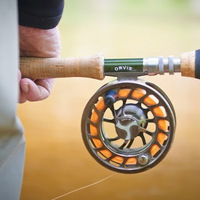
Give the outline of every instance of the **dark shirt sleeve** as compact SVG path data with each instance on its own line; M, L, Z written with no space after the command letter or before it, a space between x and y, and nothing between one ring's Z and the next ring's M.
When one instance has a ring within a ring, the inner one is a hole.
M64 0L18 0L19 24L23 26L25 26L43 29L49 29L53 28L57 26L61 18L63 12L64 4Z

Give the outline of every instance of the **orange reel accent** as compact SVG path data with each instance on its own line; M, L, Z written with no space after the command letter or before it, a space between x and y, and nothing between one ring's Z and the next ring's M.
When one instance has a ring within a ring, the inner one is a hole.
M166 131L167 131L167 121L162 119L158 121L158 126L161 130Z
M95 145L96 148L100 148L103 147L103 144L100 139L97 139L93 138L92 140Z
M166 134L162 133L158 133L157 140L161 145L163 145L165 140L168 138ZM155 156L156 154L160 149L159 145L155 144L151 147L150 152L152 156Z
M111 160L113 161L120 164L124 161L124 158L120 156L116 156Z
M98 102L96 106L96 108L100 111L102 111L105 107L105 105L104 98L101 98Z
M150 147L150 152L153 157L160 149L160 148L157 144L153 144L155 145L152 145L151 149Z
M166 134L162 133L158 133L157 140L161 145L163 145L165 140L168 138Z
M128 158L126 162L127 165L135 165L137 163L137 159L134 157L132 158Z
M129 94L131 90L132 89L121 89L120 91L119 89L118 96L122 98L126 98Z
M156 105L157 104L156 101L149 96L144 99L144 103L149 106Z
M105 149L103 150L100 151L100 153L104 156L106 157L104 158L109 158L113 155L112 154L109 150Z
M132 93L132 98L133 98L137 100L138 100L144 96L146 92L146 91L140 88L136 88Z
M160 107L156 107L153 109L153 113L158 117L165 117L164 113Z
M100 111L102 111L105 107L104 99L102 98L101 98L96 105L96 108ZM96 111L94 109L91 117L91 121L95 123L97 123L99 121L99 117Z
M95 110L94 110L92 114L91 119L92 122L97 123L99 121L99 117Z
M95 135L95 137L98 133L98 131L96 127L91 124L90 125L90 131L91 135Z

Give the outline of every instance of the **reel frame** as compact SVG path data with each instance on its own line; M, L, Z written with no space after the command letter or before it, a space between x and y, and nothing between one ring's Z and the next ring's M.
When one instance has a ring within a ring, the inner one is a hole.
M104 85L93 95L87 104L83 113L81 127L83 140L86 147L89 152L95 160L105 167L111 170L122 173L136 173L144 171L151 168L156 165L165 157L171 146L174 136L176 121L175 111L171 102L165 93L157 86L155 84L138 79L134 80L118 80ZM107 123L112 125L111 132L109 127L105 128ZM107 113L110 110L111 119L106 117ZM120 102L122 103L116 109L114 105ZM138 142L138 137L142 141ZM136 146L134 142L137 138Z

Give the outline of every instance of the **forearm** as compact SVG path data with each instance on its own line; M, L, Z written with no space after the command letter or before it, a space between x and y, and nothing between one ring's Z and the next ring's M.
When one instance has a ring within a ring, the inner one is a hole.
M27 27L23 26L19 26L19 32L20 52L20 56L26 56L45 57L57 57L60 55L61 47L60 36L59 31L57 27L50 29L46 30L42 29Z

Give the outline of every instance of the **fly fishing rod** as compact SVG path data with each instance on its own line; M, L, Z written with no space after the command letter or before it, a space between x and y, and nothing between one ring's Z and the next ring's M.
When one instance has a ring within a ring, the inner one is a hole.
M63 77L87 77L101 80L106 76L114 76L118 79L109 83L101 87L91 98L88 102L83 112L81 125L83 141L90 154L102 165L109 169L122 173L136 173L144 171L156 165L165 157L171 146L174 136L176 125L176 118L175 111L171 102L167 96L159 87L152 83L138 78L138 76L163 74L168 73L170 74L179 73L187 77L200 78L200 50L196 50L188 53L184 53L179 57L170 56L166 58L162 57L137 58L119 59L104 59L103 55L99 54L91 57L79 58L30 58L22 57L20 60L20 69L23 77L34 79L54 78Z
M51 78L66 77L85 77L97 79L102 80L106 76L111 76L128 78L132 78L144 75L155 75L159 74L161 75L167 72L170 74L181 72L182 76L198 78L200 77L200 50L195 51L182 54L180 58L171 56L167 58L161 57L139 58L117 59L104 59L103 55L99 54L90 57L78 58L43 58L25 57L21 57L20 62L20 69L22 73L23 77L35 79Z

